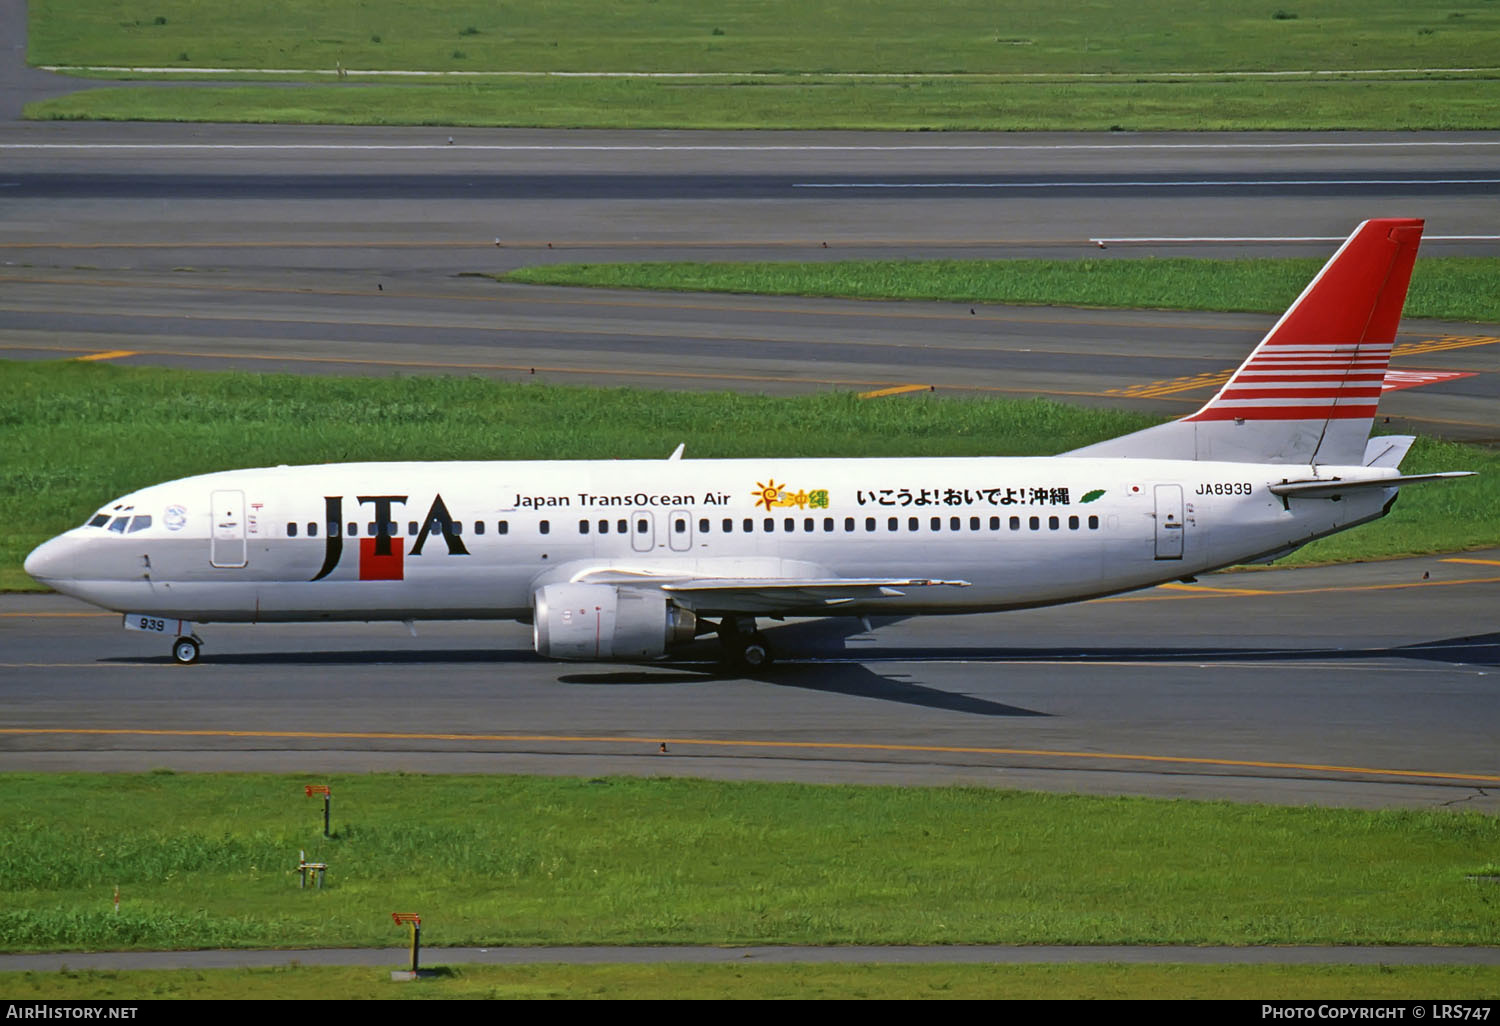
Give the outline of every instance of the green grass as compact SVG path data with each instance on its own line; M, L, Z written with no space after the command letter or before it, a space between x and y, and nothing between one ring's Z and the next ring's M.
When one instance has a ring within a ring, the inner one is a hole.
M28 119L655 129L716 129L1006 131L1490 130L1500 127L1500 80L1426 78L1416 81L1286 81L1282 80L1139 82L973 82L949 79L873 82L815 80L690 82L638 79L527 79L459 84L367 84L158 88L126 87L82 91L25 106Z
M36 0L30 6L30 61L34 64L160 67L415 70L438 72L588 72L707 73L711 79L492 79L461 85L368 85L358 79L309 88L135 89L91 91L28 106L28 117L582 127L976 129L1480 129L1500 127L1499 12L1493 0L1456 0L1438 10L1391 0L1320 0L1291 20L1274 17L1287 4L1253 0L1230 11L1191 0L1059 4L1019 0L998 7L982 0L796 3L792 0L733 0L707 8L687 0L573 0L504 7L480 0L401 3L396 0L295 0L240 6L197 0L160 0L126 9L111 0ZM1474 67L1480 71L1268 78L1254 73ZM837 75L918 75L875 81ZM1244 73L1238 78L1182 76L1186 73Z
M0 794L0 866L8 896L0 915L0 948L13 951L401 945L391 911L418 911L428 946L544 944L1493 944L1500 941L1495 888L1467 877L1500 848L1500 819L1455 811L1363 811L1036 794L958 787L912 789L618 778L318 776L333 787L334 838L321 837L321 806L301 793L308 776L8 774ZM299 849L331 866L324 890L299 890L295 865Z
M92 363L0 362L0 425L8 447L0 472L0 590L35 589L19 567L30 548L76 524L112 498L149 484L214 470L267 465L398 459L424 452L451 459L660 458L685 441L693 458L1038 455L1053 454L1148 426L1157 419L1138 413L1077 408L1046 400L973 399L869 402L844 392L791 398L715 393L666 393L497 383L476 378L329 378L118 367ZM1459 469L1480 470L1478 478L1408 489L1389 518L1302 549L1300 561L1376 558L1500 545L1500 452L1423 439L1403 463L1409 473Z
M757 999L978 1000L1092 999L1117 1000L1205 999L1210 1000L1414 1000L1441 995L1446 1001L1500 997L1500 969L1485 967L1405 966L1079 965L782 965L768 964L696 965L670 963L643 965L447 966L442 976L413 983L391 982L386 969L314 966L240 970L0 972L0 988L10 1000L259 999L293 1000L572 999L737 1000Z
M779 262L727 263L679 262L551 265L524 268L494 276L500 280L533 284L859 298L1280 313L1290 304L1324 263L1317 259L1261 259L1209 260L1192 258L1098 259L1079 260L862 260L813 263ZM1416 264L1405 309L1407 318L1449 319L1470 322L1500 322L1500 258L1424 257Z
M551 0L544 4L497 5L487 0L278 0L231 6L212 0L161 0L123 5L115 0L30 0L30 60L32 64L332 68L452 69L457 48L470 69L710 72L864 72L1045 73L1462 67L1493 67L1500 44L1500 11L1491 0L1451 0L1439 6L1387 0L1247 0L1232 7L1184 0L1088 0L1062 5L1042 0L956 0L938 5L912 0L798 2L794 0L725 0L708 7L690 0ZM1296 20L1275 19L1278 9L1296 11Z

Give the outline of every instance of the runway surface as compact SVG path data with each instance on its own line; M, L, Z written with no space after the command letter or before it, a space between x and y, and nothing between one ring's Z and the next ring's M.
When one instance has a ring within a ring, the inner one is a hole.
M1239 573L1083 605L1010 614L914 619L883 624L872 634L839 619L772 625L768 633L784 661L755 679L724 673L708 644L673 662L636 667L545 662L531 654L529 630L513 623L419 624L417 638L393 624L206 626L203 663L173 666L160 639L122 632L119 619L56 597L9 596L0 605L1 770L207 770L609 773L922 785L962 783L1057 790L1362 806L1453 807L1497 811L1500 658L1500 552L1332 568Z
M1358 220L1377 214L1422 213L1430 236L1500 234L1500 137L1489 135L987 135L478 131L449 130L0 123L0 356L355 374L479 374L513 380L784 392L928 385L939 394L1043 394L1178 414L1199 405L1268 328L1274 317L579 291L502 285L477 274L548 261L1052 255L1124 259L1159 253L1328 255ZM1493 443L1499 436L1500 326L1407 322L1392 366L1449 378L1389 395L1384 412L1420 432ZM1100 251L1090 237L1298 236L1303 242L1114 244ZM1495 241L1428 241L1424 253L1495 253Z

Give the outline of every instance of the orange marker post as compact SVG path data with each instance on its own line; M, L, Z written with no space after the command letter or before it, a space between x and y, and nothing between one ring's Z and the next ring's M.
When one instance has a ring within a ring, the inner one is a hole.
M393 921L398 924L404 923L409 925L411 930L411 964L410 971L415 974L419 971L419 955L421 918L419 914L411 913L392 913Z
M317 784L305 785L305 796L310 797L316 794L322 795L324 800L323 823L323 831L325 838L330 837L331 790L329 786Z

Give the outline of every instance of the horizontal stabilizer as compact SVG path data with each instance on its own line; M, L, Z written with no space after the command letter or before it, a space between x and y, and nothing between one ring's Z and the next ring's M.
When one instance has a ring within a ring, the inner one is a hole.
M1334 498L1352 491L1375 488L1393 488L1410 484L1452 479L1473 476L1473 472L1456 471L1348 481L1333 479L1310 480L1272 484L1268 489L1274 494L1285 497L1308 498Z

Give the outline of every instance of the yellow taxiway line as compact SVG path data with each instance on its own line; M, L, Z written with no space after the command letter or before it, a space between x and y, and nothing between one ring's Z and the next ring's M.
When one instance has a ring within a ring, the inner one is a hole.
M136 355L140 355L138 351L118 350L101 351L71 358L73 362L82 362L103 361L117 359Z
M1491 775L1322 764L1102 752L965 746L912 745L821 741L777 741L746 739L708 739L696 738L506 734L282 731L131 729L117 728L0 728L0 735L23 736L64 735L298 740L427 741L640 745L657 754L661 746L770 749L855 751L892 753L987 755L1182 764L1214 767L1261 769L1499 783L1500 776Z
M861 393L857 396L862 399L871 399L919 391L935 391L935 386L920 384L906 384Z

